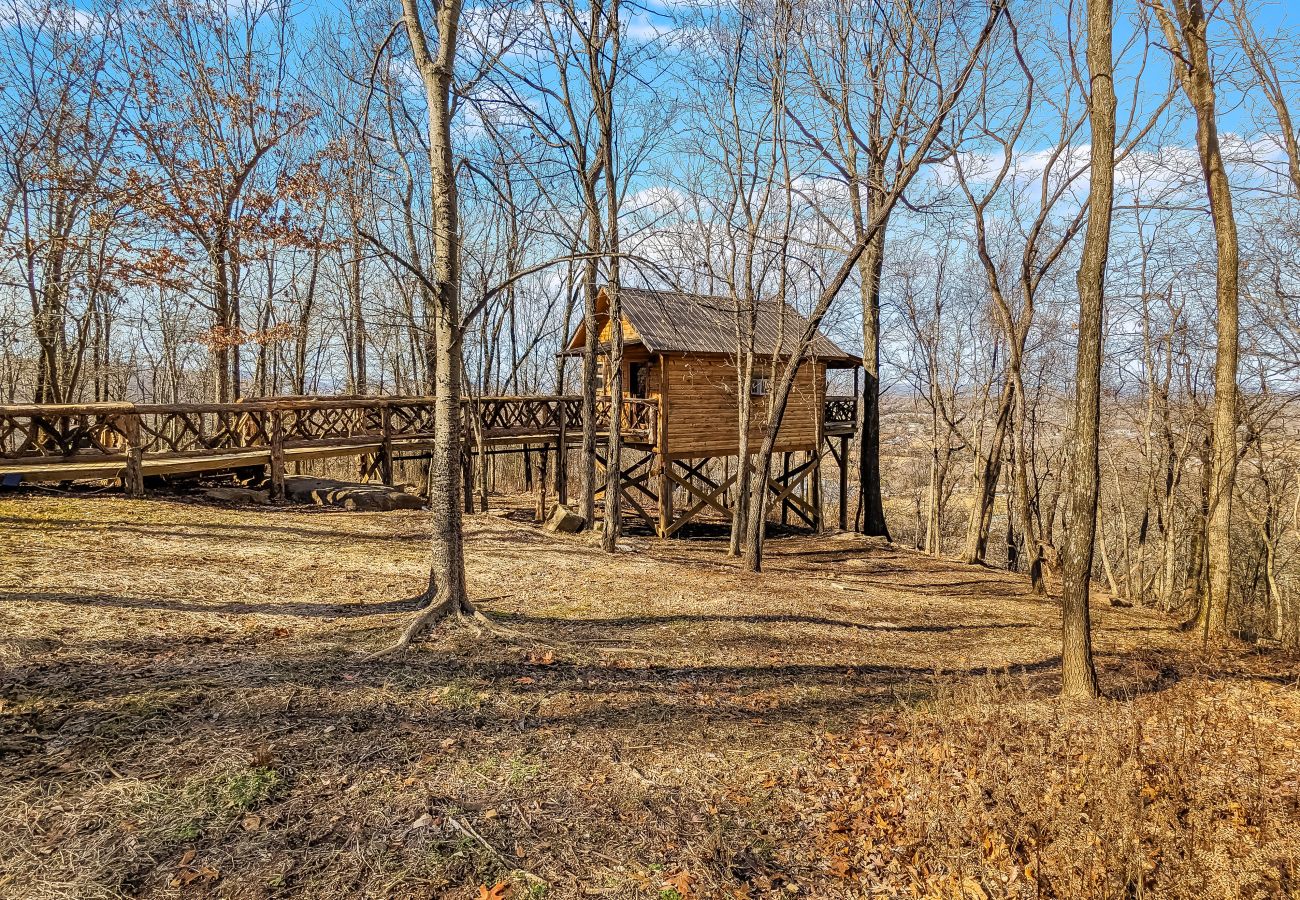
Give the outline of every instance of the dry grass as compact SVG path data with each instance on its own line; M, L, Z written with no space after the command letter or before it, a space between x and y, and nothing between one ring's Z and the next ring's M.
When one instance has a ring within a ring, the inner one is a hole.
M628 540L628 551L608 559L583 537L551 537L515 519L476 515L469 526L470 587L494 616L528 637L517 644L454 626L395 663L360 661L393 637L425 575L422 514L230 509L179 502L26 496L0 501L0 816L0 896L476 897L478 885L507 881L534 897L817 896L1184 896L1198 878L1212 897L1297 895L1297 692L1293 662L1242 653L1207 659L1153 612L1100 607L1096 638L1108 700L1093 709L1066 709L1052 699L1057 671L1056 607L1028 596L1019 578L924 558L863 539L794 537L773 541L766 573L748 577L726 562L716 541Z

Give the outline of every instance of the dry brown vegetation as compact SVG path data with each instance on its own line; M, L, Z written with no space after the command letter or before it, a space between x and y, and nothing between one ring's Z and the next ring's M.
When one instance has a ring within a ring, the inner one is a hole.
M748 576L723 559L720 541L633 539L612 559L584 537L550 537L514 516L478 515L467 520L470 591L518 641L448 626L400 660L367 664L362 655L391 641L426 573L426 515L281 509L248 511L177 502L29 495L0 501L0 817L0 896L25 898L147 896L473 897L503 881L528 897L1253 897L1300 896L1300 698L1293 659L1235 650L1207 658L1157 612L1101 606L1095 636L1106 701L1077 708L1056 701L1059 643L1057 606L1031 597L1022 578L928 558L854 536L772 540L766 572Z

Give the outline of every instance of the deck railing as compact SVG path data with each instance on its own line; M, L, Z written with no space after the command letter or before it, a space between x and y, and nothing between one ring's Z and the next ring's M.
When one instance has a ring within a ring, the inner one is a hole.
M849 395L844 396L826 396L824 404L824 424L829 425L856 425L857 405L857 397Z
M277 444L290 447L368 439L397 440L430 436L434 429L435 397L393 397L389 398L280 398L221 404L144 404L114 403L0 406L0 460L126 458L130 453L184 455L269 447ZM583 400L575 396L470 397L462 401L468 437L548 436L581 428ZM624 401L622 424L625 433L653 442L657 424L657 402L630 398ZM597 403L597 424L602 430L608 427L611 404L606 400Z

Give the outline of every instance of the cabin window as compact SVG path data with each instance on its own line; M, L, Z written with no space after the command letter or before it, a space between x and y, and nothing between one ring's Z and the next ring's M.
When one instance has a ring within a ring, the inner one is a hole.
M769 392L768 378L764 376L752 376L751 381L751 388L750 392L751 396L758 397L767 396Z

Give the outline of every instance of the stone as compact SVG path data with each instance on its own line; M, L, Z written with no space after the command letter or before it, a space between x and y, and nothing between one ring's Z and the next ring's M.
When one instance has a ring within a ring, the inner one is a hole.
M425 503L420 497L381 484L355 483L305 476L290 476L285 478L285 496L289 501L326 506L333 506L355 511L384 511L421 509Z
M546 531L554 533L575 533L581 531L585 524L585 519L569 507L557 504L552 509L546 521L543 526Z
M269 492L262 490L240 487L212 487L204 490L203 495L208 499L238 505L261 505L269 503Z

